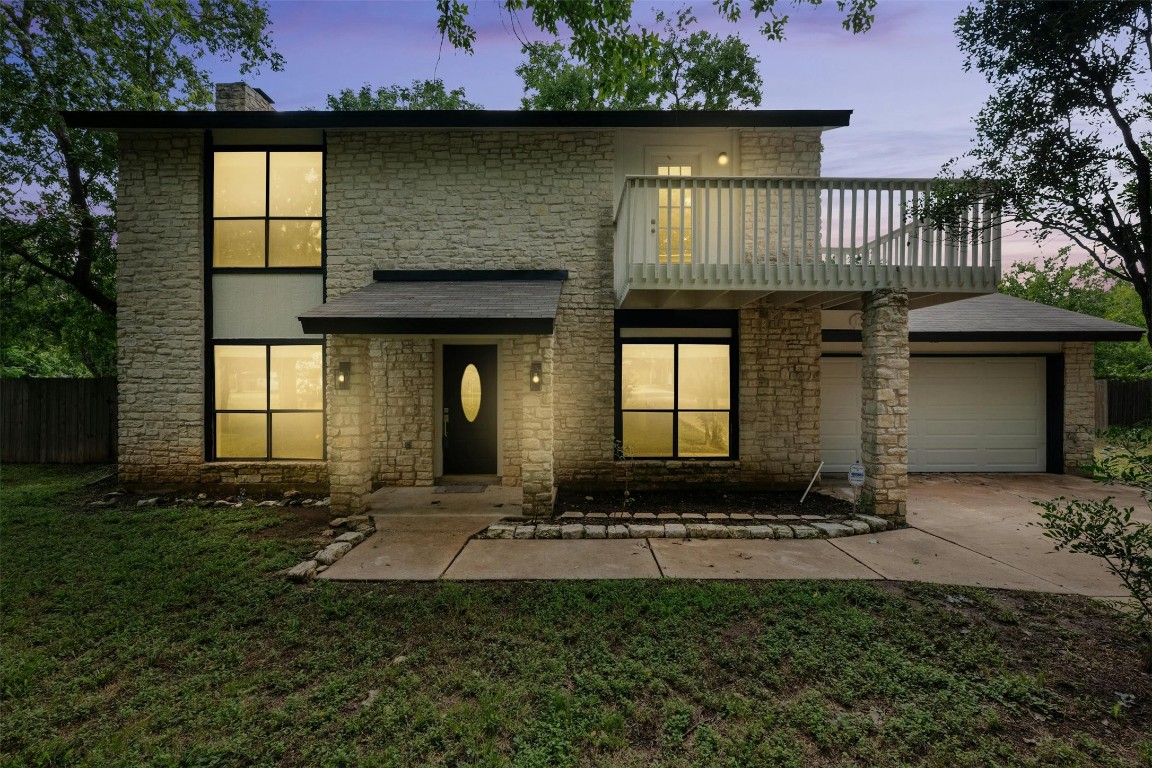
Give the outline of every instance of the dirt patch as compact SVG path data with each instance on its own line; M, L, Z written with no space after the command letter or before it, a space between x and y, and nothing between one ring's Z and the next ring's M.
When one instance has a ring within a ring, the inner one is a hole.
M272 539L289 540L306 538L311 539L319 539L320 532L326 530L333 515L328 507L290 507L277 510L281 519L274 525L251 534L250 538L255 540Z
M752 492L689 490L667 491L633 491L625 498L623 491L605 491L595 492L565 489L561 487L558 492L555 507L557 514L570 511L588 514L622 512L638 513L673 514L695 513L702 514L716 513L775 514L833 516L845 516L852 514L852 504L844 500L817 493L810 493L801 506L801 492Z

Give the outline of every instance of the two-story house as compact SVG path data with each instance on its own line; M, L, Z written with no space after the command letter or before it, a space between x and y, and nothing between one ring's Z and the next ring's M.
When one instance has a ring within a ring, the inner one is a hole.
M1000 269L997 226L977 204L963 227L947 232L908 215L930 188L926 180L821 178L821 133L849 125L849 111L633 112L275 112L264 93L238 83L219 86L217 112L69 113L69 124L119 133L119 481L139 487L230 486L331 490L333 508L357 511L373 487L468 480L522 486L525 511L547 513L558 485L615 484L626 471L634 484L736 484L783 487L806 484L823 461L840 472L857 459L867 468L866 492L877 514L903 517L908 470L1062 471L1091 451L1091 341L1136 330L1000 297L959 301L995 291Z

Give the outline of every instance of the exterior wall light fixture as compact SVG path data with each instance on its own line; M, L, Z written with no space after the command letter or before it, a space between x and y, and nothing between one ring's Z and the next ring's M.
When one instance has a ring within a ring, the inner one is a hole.
M720 166L724 166L728 165L729 161L729 157L727 152L720 152L717 158L717 161Z
M336 389L346 390L350 388L350 376L351 362L341 362L338 366L335 379L335 383Z
M540 391L542 386L542 364L538 361L531 362L530 375L530 387L531 391Z

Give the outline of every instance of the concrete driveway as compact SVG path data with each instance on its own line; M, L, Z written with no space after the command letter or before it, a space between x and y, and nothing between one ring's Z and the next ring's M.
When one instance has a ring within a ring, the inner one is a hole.
M478 495L466 500L476 509L447 510L440 502L423 499L427 489L405 491L413 501L391 506L375 519L379 531L320 576L332 580L493 580L663 578L722 579L782 579L815 578L920 581L973 586L1071 593L1107 598L1125 596L1125 590L1097 559L1053 550L1037 525L1039 511L1032 499L1117 497L1118 504L1136 507L1139 519L1149 520L1148 511L1135 488L1100 486L1082 478L1054 475L948 474L911 477L907 529L830 540L535 540L531 541L475 540L469 537L516 505Z

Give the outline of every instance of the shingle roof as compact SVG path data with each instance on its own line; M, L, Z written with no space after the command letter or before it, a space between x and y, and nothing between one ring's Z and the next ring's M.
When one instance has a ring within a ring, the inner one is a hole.
M566 271L558 270L398 270L374 272L374 283L305 312L299 318L305 333L466 334L551 334Z
M1143 329L1010 296L995 293L912 311L909 317L910 339L924 341L969 340L1032 341L1036 340L1135 341L1141 338Z
M914 310L909 313L909 341L945 342L972 341L1012 342L1017 341L1139 341L1144 333L1143 329L1010 296L994 293ZM822 335L823 341L860 341L860 330L825 329Z

